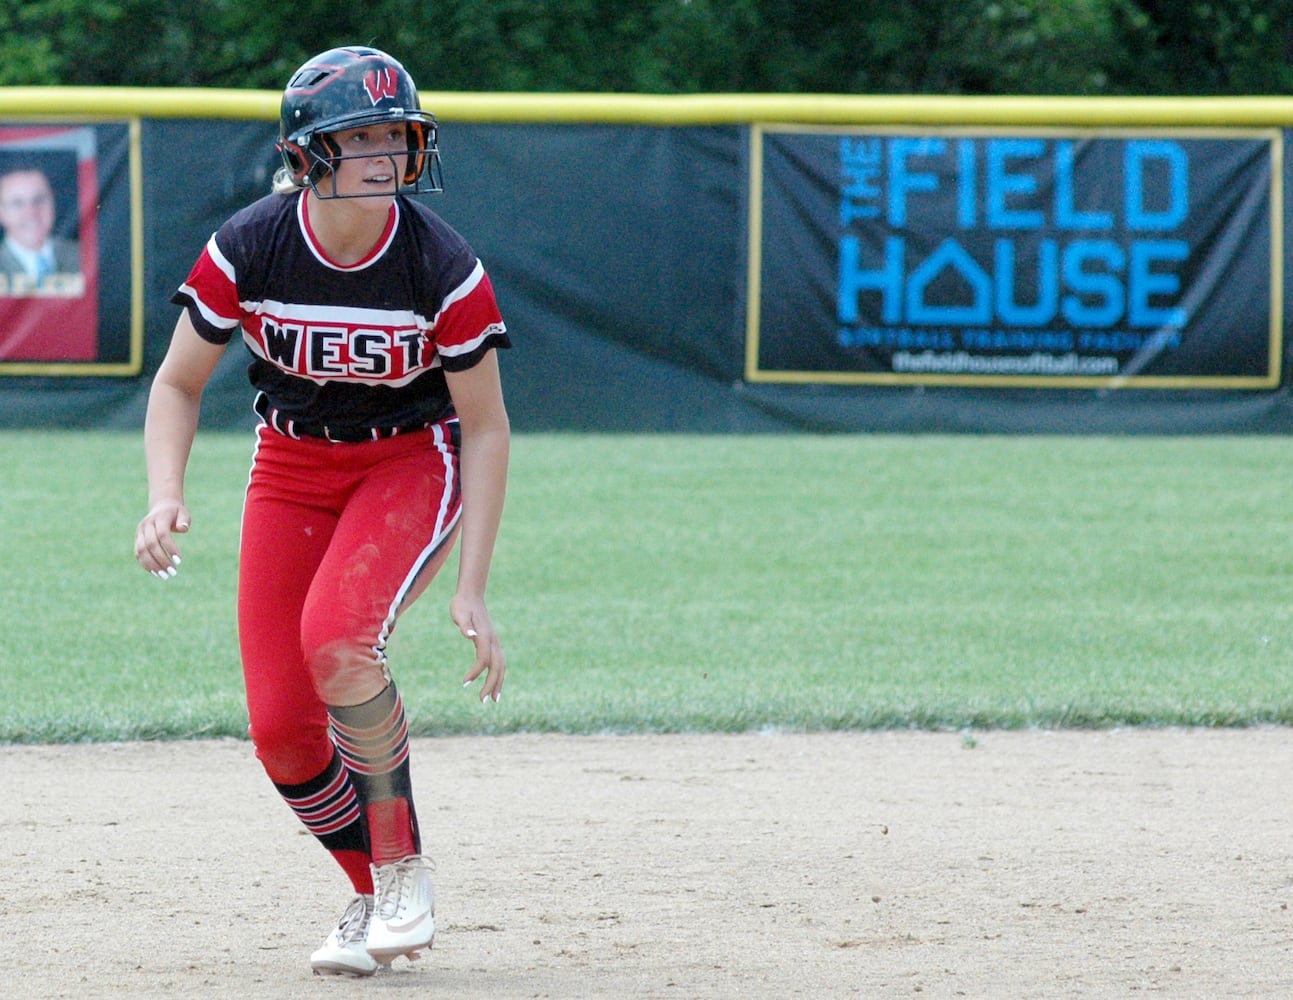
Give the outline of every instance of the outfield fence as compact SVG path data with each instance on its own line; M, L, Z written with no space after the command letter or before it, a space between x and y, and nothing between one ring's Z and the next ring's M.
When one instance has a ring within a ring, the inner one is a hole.
M1280 433L1293 424L1287 374L1285 222L1292 98L1089 98L790 95L426 94L422 102L439 117L447 189L428 202L467 237L490 271L516 345L503 361L513 424L524 430L1169 433ZM269 191L279 97L275 92L122 88L0 88L0 168L36 164L53 178L61 236L79 245L81 269L39 289L19 275L0 277L0 426L136 427L176 315L169 299L210 234L231 212ZM236 427L252 423L243 352L230 350L203 402L207 426Z

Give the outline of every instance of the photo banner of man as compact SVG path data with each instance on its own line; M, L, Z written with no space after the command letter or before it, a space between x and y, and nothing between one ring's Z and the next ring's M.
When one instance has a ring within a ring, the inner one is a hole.
M848 128L769 126L753 130L747 376L751 381L1086 388L1267 389L1280 385L1283 329L1282 140L1279 130L1201 129L1006 130Z
M98 208L100 201L95 128L87 126L0 126L0 323L0 362L91 362L99 360L99 269Z

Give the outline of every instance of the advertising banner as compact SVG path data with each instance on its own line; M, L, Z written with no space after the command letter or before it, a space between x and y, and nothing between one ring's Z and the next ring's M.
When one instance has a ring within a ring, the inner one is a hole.
M129 124L19 124L0 124L0 374L134 374L140 370L142 332L138 299L138 228L131 160L134 148Z
M1001 386L1260 389L1279 385L1282 348L1282 142L1279 130L1128 129L979 131L963 128L900 130L802 126L755 126L751 131L750 260L747 312L747 379L751 381Z

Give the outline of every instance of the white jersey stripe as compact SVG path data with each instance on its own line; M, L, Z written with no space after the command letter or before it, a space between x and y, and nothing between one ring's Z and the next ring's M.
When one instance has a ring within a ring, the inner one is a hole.
M463 282L445 296L439 310L431 320L430 328L434 328L444 314L456 303L468 297L484 278L485 272L482 264L478 259L472 271Z
M482 343L490 337L505 332L500 324L492 324L484 329L478 336L462 344L456 345L444 345L437 348L440 354L447 357L456 357L462 355L468 355L479 348Z
M240 319L222 316L212 310L201 298L198 292L193 286L186 282L179 286L179 293L188 296L196 306L203 319L214 327L224 330L232 330L238 327Z
M211 260L226 278L232 283L236 283L236 271L231 262L225 257L216 240L214 233L208 241L206 249Z
M305 325L323 324L328 325L338 324L352 327L412 329L424 326L417 314L410 310L389 310L372 308L320 305L265 300L261 301L245 301L239 304L247 314L272 317L276 320L298 323Z

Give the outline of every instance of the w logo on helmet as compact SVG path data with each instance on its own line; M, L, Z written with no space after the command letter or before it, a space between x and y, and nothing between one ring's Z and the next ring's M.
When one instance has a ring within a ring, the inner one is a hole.
M389 66L380 69L370 70L365 73L363 80L364 87L371 101L375 105L384 99L393 99L397 96L398 78L397 71Z

